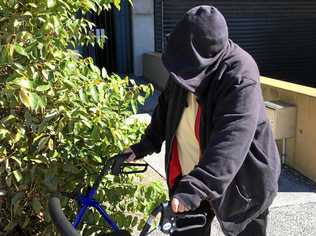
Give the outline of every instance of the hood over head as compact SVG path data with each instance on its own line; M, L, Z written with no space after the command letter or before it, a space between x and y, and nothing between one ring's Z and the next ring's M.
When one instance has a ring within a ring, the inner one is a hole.
M172 78L183 87L193 93L195 93L202 81L206 77L216 70L223 57L228 53L229 49L228 28L224 17L215 7L203 5L201 6L197 6L186 12L183 18L176 26L174 30L169 36L167 42L167 46L162 56L162 60L171 77Z

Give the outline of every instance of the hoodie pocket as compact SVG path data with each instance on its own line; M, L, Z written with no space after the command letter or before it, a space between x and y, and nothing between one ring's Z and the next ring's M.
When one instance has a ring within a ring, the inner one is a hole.
M251 206L252 202L252 199L243 193L240 187L237 184L234 180L227 190L224 195L219 204L215 201L215 204L218 204L218 212L220 212L221 219L225 221L238 222L244 217L246 212L248 211Z
M235 187L237 192L237 193L241 199L248 203L250 203L251 199L252 200L249 196L243 189L240 185L239 187L236 181Z

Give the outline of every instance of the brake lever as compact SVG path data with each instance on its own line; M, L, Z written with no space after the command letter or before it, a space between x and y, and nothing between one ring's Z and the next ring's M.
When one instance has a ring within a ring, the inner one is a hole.
M132 174L143 173L147 171L148 165L149 164L143 163L122 163L121 168L121 169L120 173L123 174ZM143 167L143 169L139 170L124 171L124 167L125 168L128 167Z

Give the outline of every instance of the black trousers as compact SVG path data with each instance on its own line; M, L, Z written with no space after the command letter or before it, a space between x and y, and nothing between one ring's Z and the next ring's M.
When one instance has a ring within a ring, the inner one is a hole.
M211 232L211 223L215 216L214 212L212 211L207 202L203 202L199 208L194 211L194 212L199 213L207 213L207 224L202 228L191 230L184 231L180 232L175 232L170 235L173 236L209 236ZM268 210L261 215L257 218L248 224L244 231L237 235L240 236L266 236L267 219L268 211ZM186 223L183 219L180 223L179 221L180 226L183 225L190 225L190 221Z

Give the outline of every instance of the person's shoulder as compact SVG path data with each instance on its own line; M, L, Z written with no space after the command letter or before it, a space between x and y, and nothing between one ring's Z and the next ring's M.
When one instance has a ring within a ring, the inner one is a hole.
M226 76L230 77L232 79L238 80L240 82L246 80L251 80L255 82L259 82L260 75L258 66L256 62L252 56L247 52L239 46L236 44L234 42L231 51L229 55L225 60L225 64L227 65Z

